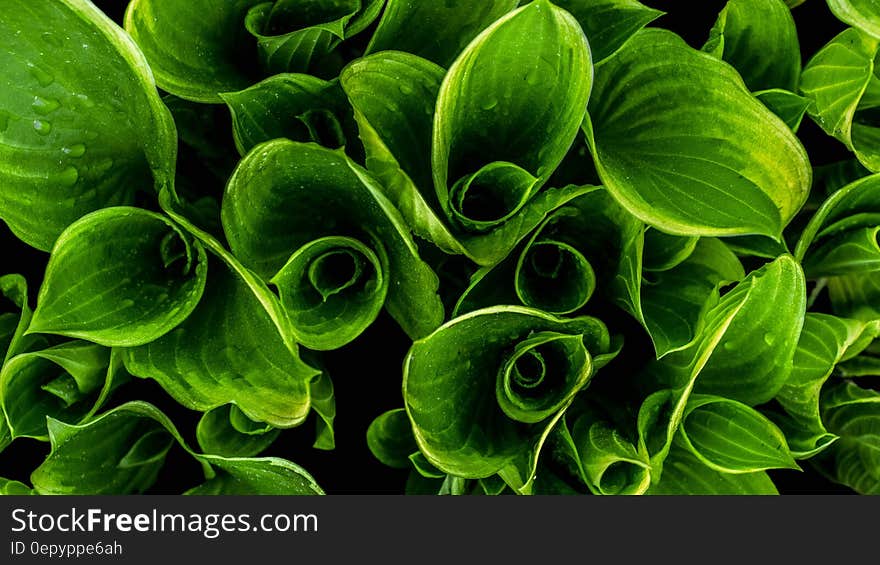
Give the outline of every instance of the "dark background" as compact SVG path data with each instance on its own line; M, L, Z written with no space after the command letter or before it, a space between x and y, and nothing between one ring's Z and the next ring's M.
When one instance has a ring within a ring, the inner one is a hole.
M402 493L407 472L386 467L374 459L366 446L365 435L368 424L383 411L403 406L401 390L401 364L410 341L384 312L372 327L353 343L324 358L334 383L337 403L336 450L328 452L313 449L314 423L310 421L298 428L286 431L264 454L287 458L305 467L329 494ZM724 2L717 0L643 0L644 4L668 12L652 24L678 32L692 47L701 48ZM804 62L819 48L846 27L833 17L823 0L808 0L793 11L798 28ZM152 380L136 379L114 395L113 404L136 399L151 401L169 416L192 446L196 446L194 431L200 415L177 404ZM40 283L47 256L20 243L0 221L1 274L18 271L28 279L33 300ZM29 474L48 453L48 444L19 438L0 454L0 476L29 483ZM176 494L202 481L200 467L180 449L173 449L152 493ZM851 492L819 477L805 464L805 472L777 471L770 472L782 493L836 493ZM805 119L798 134L807 148L814 166L850 157L843 146L820 131L809 119ZM127 2L120 0L102 0L95 3L120 23Z

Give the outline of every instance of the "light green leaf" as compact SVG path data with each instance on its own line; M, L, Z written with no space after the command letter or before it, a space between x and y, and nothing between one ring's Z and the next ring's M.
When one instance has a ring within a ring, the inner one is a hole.
M382 303L408 334L419 338L437 327L443 318L441 301L436 294L438 278L421 259L401 216L382 194L374 178L340 152L281 139L256 146L241 162L226 187L222 208L223 227L233 253L246 266L278 286L296 340L311 349L334 349L347 343L373 322ZM344 323L338 318L344 313L350 320Z
M120 369L121 363L116 355L112 356L110 350L99 345L76 340L41 350L19 354L8 360L0 373L0 400L9 425L12 438L29 437L47 441L46 418L50 417L68 423L78 423L96 412L107 399L112 391L126 381L126 375Z
M796 133L810 105L810 101L804 97L789 91L780 89L771 89L769 90L764 90L754 93L757 98L775 114L786 123L791 130Z
M706 302L721 285L740 281L745 275L742 265L735 255L719 240L714 238L700 238L695 247L686 260L671 269L657 272L644 272L640 269L642 252L641 233L633 232L631 242L625 249L620 270L615 281L614 301L641 323L651 337L657 359L661 358L669 353L683 348L690 344L697 334ZM645 249L644 255L647 261L649 250Z
M216 469L216 476L199 486L185 492L186 495L322 495L325 493L311 475L303 468L289 461L278 458L225 458L207 455L199 457ZM315 523L307 521L308 527L317 527Z
M367 430L366 438L368 446L373 456L384 464L394 468L404 469L411 468L412 463L411 456L418 451L418 446L414 438L410 422L404 409L400 408L385 412L373 420Z
M877 232L880 227L880 175L872 175L855 181L842 188L826 199L810 220L800 236L795 253L802 263L806 275L811 278L865 273L880 270L880 249L877 242Z
M238 151L243 155L260 143L279 138L286 138L296 141L312 141L330 148L338 148L356 140L351 134L355 127L349 110L344 107L346 103L337 83L325 81L309 75L291 73L275 75L241 91L220 93L220 96L230 109L233 121L233 134Z
M638 31L664 14L664 12L646 6L636 0L556 0L555 4L571 13L580 24L589 40L593 62L598 64L614 54Z
M81 216L107 206L133 203L136 191L150 192L173 181L177 140L171 115L160 99L150 71L137 45L114 23L88 0L64 0L36 3L25 0L10 0L4 4L0 33L0 68L4 69L0 89L0 217L23 242L42 250L49 250L61 232Z
M880 392L862 388L850 382L842 382L829 389L822 397L822 416L829 430L841 438L815 460L820 471L833 481L843 484L862 494L880 494Z
M15 355L25 350L33 339L24 336L32 316L32 312L28 302L28 295L27 282L23 276L16 274L0 275L0 351L3 363ZM0 428L4 427L0 423Z
M773 89L784 89L792 92L797 88L801 69L801 57L797 30L794 19L789 9L782 0L729 0L720 14L703 49L730 64L739 72L748 88L753 91Z
M474 37L489 25L517 6L517 0L484 0L476 4L468 0L449 0L442 2L427 2L416 0L388 0L382 17L366 51L366 55L386 50L396 50L414 54L447 68Z
M196 307L204 289L207 272L206 255L201 243L194 241L165 216L138 208L112 207L91 213L76 221L59 237L51 253L28 333L50 333L89 340L107 346L136 346L155 340L181 323Z
M642 266L645 271L666 271L674 268L689 258L695 250L700 238L696 237L682 237L668 234L653 228L647 228L644 234L645 239Z
M812 102L808 112L811 118L827 133L846 145L866 168L874 172L880 171L880 142L876 141L877 128L872 125L874 121L872 109L876 104L870 103L867 108L862 106L863 96L867 103L870 98L867 94L869 85L876 80L874 62L878 49L878 39L869 36L851 27L836 36L810 59L802 73L800 91Z
M827 285L829 293L829 297L834 314L843 317L852 318L864 321L871 321L880 319L880 272L875 272L862 273L839 276L829 278Z
M157 0L131 0L125 14L124 27L144 53L160 88L180 97L198 102L221 103L218 93L240 90L256 82L256 46L244 27L245 15L250 7L257 4L262 0L232 0L219 3L212 0L195 0L184 2Z
M3 478L0 478L0 495L31 495L36 494L32 489L23 483L16 481Z
M586 385L593 373L610 360L610 337L603 323L592 317L560 319L536 310L511 305L480 310L453 319L428 336L414 343L405 360L403 385L405 404L420 449L430 462L445 472L463 477L477 478L488 477L522 459L535 461L529 453L537 450L573 395ZM530 408L545 419L536 422ZM531 474L519 476L527 482Z
M766 472L762 472L735 474L718 472L707 466L693 455L690 451L678 446L674 446L666 459L662 479L650 487L645 494L652 495L775 495L780 493Z
M587 485L594 494L614 495L643 494L651 483L651 470L649 457L644 451L640 451L609 422L591 411L587 411L576 419L571 428L571 440L578 458L578 468Z
M806 152L791 130L750 93L732 67L709 55L693 50L678 36L662 29L641 30L613 57L601 64L590 100L589 116L584 125L601 180L626 209L647 223L671 234L713 236L759 234L781 240L781 232L806 201L812 174Z
M195 410L205 411L234 402L250 419L282 428L288 428L301 424L308 415L310 407L310 381L321 373L303 362L284 340L271 317L261 305L260 299L243 279L224 265L217 262L212 264L211 272L202 301L186 321L173 331L151 343L124 351L126 368L135 376L154 379L181 404Z
M717 471L727 473L749 473L777 468L786 469L799 469L790 452L782 431L771 421L756 410L742 403L716 396L695 394L690 397L683 413L679 438L684 446L706 465Z
M577 135L592 84L592 70L589 47L580 27L571 15L545 0L538 0L504 16L481 33L458 57L445 76L438 95L433 133L432 154L433 177L438 201L447 218L466 232L486 232L507 221L529 202L560 163Z
M234 405L225 405L206 412L199 421L196 430L196 435L199 446L205 453L219 455L225 457L253 457L268 448L278 437L280 430L264 424L259 424L250 420Z
M875 37L880 38L880 8L874 0L827 0L828 5L834 15L843 22L847 24L860 29Z
M334 422L336 414L336 404L333 384L329 374L326 370L322 370L321 374L310 382L310 392L311 406L316 415L315 425L316 437L313 448L323 450L335 450L335 439Z

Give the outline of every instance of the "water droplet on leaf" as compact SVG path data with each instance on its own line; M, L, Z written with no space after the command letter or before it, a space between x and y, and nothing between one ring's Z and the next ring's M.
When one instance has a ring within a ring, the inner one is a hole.
M44 120L40 120L38 119L33 121L33 126L36 132L41 135L47 135L51 132L52 128L51 124Z

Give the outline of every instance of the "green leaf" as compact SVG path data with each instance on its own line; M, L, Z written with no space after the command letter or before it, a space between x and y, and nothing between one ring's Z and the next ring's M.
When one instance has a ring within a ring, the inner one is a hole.
M741 280L745 275L740 261L720 240L713 238L701 238L686 260L667 270L655 272L640 269L642 252L641 233L637 232L632 234L632 243L625 248L620 270L615 281L615 301L641 323L651 337L657 358L661 358L669 353L686 347L697 335L702 314L707 301L720 286ZM645 261L650 256L647 248L644 252Z
M256 46L243 25L247 11L262 0L232 0L219 3L212 0L196 0L185 2L169 2L161 0L132 0L128 5L125 15L124 27L143 52L160 88L182 98L198 102L220 103L219 93L241 90L256 81L255 70Z
M785 255L751 273L715 303L709 301L700 331L691 345L649 365L642 376L657 391L646 398L639 409L638 422L640 449L649 453L655 472L651 479L659 480L663 463L684 416L687 404L692 392L717 395L749 405L761 404L773 398L783 386L792 370L793 360L805 313L805 283L799 266L790 256Z
M594 494L609 495L641 494L647 489L651 481L650 460L645 452L641 452L609 422L591 411L588 411L575 420L571 428L571 440L578 456L578 467L587 485Z
M645 232L644 251L642 261L643 269L647 271L666 271L674 268L689 258L694 252L701 238L695 237L682 237L668 234L653 228L648 228Z
M459 298L454 311L455 315L498 304L520 304L556 314L573 313L588 303L598 284L608 285L618 269L618 264L628 232L642 229L642 224L622 209L605 190L597 188L578 196L550 213L529 239L516 248L504 261L490 268L482 268L474 274L466 290ZM607 289L600 287L597 294L603 294Z
M2 360L4 364L12 357L26 349L31 341L25 334L32 316L32 312L28 303L28 295L27 282L23 276L15 274L0 276L0 352L3 356Z
M154 483L168 451L174 443L174 437L165 429L166 418L151 405L140 402L133 402L121 406L85 424L69 425L49 417L48 426L52 451L30 476L36 492L40 494L118 494L141 493ZM138 445L143 438L148 442Z
M842 382L829 389L822 397L822 416L829 430L841 438L815 460L820 471L833 481L843 484L862 494L880 494L880 392L862 388L851 382Z
M775 398L786 412L787 417L773 417L785 433L789 445L796 458L810 458L830 445L838 438L826 429L820 413L820 394L827 380L838 363L843 359L857 354L866 345L864 338L872 339L877 333L877 324L869 324L821 313L811 312L807 314L794 359L794 364L790 377Z
M202 484L185 492L186 495L322 495L325 493L305 469L287 460L276 458L224 458L207 455L200 458L216 468L216 476Z
M810 106L810 102L807 98L786 90L778 89L761 90L753 94L784 122L795 134L799 128L803 118L806 114Z
M0 217L21 240L38 249L49 250L61 232L78 218L102 207L133 203L136 191L150 191L173 181L176 155L175 127L168 109L162 104L149 69L139 49L124 32L88 0L64 0L37 4L23 0L12 0L3 7L5 16L0 24L0 68L4 69L0 92Z
M834 15L843 22L857 28L875 37L880 38L880 7L872 0L827 0L828 5Z
M248 12L245 21L245 27L256 40L259 60L264 71L269 74L288 72L318 73L323 59L343 40L354 35L369 25L378 15L385 0L276 0L253 6Z
M801 57L797 30L794 19L789 9L782 0L729 0L720 14L703 49L730 64L739 72L750 91L759 91L771 89L784 89L792 92L797 88L801 69Z
M765 472L733 474L719 472L707 466L686 449L674 445L666 460L662 479L650 487L645 494L652 495L774 495L779 494L775 485Z
M0 495L31 495L36 494L32 489L23 483L16 481L3 478L0 478Z
M194 241L165 216L138 208L112 207L88 214L67 228L53 247L28 333L50 333L89 340L107 346L136 346L155 340L181 323L196 307L202 295L207 274L207 260L202 244Z
M313 444L314 449L329 450L335 449L335 439L334 422L336 414L336 406L334 389L332 381L328 372L324 369L319 376L310 382L310 392L311 406L316 415L316 438Z
M580 24L589 40L593 63L598 64L614 54L638 31L664 14L664 12L646 6L636 0L557 0L554 4L570 12Z
M355 126L338 83L325 81L309 75L291 73L275 75L241 91L219 93L232 115L234 140L239 152L244 155L256 145L273 139L282 138L305 142L312 141L330 148L340 148L355 139L351 134Z
M202 300L189 318L173 331L151 343L124 351L126 368L135 376L154 379L181 404L195 410L206 411L233 402L251 419L286 429L301 424L308 415L310 407L310 381L318 377L321 372L302 362L295 349L291 350L280 334L272 318L261 305L260 298L244 280L225 265L214 263Z
M281 139L257 146L241 161L226 188L222 206L223 227L233 253L245 265L277 285L296 340L311 349L336 349L353 339L374 320L382 303L408 334L419 338L437 327L442 319L442 304L436 294L438 278L421 259L402 218L382 194L374 178L340 152Z
M106 348L90 343L76 340L38 351L23 353L8 360L0 373L0 400L9 425L12 438L25 437L48 440L45 418L49 417L69 423L78 423L98 410L112 391L125 381L125 375L119 371L120 361Z
M782 431L771 421L756 410L739 402L715 396L694 394L690 397L683 413L679 437L683 445L705 464L716 471L728 473L749 473L777 468L784 469L799 469L790 452Z
M880 143L876 141L877 129L874 125L873 108L876 104L870 101L869 85L876 80L874 62L878 49L878 40L863 33L856 29L850 28L836 36L810 59L802 73L800 91L812 102L808 112L811 118L828 134L845 144L865 167L874 172L880 171Z
M712 236L758 234L781 240L781 232L806 200L811 181L811 171L806 152L791 130L748 91L738 74L725 63L689 47L680 37L662 29L641 30L613 57L601 64L590 100L589 118L584 125L601 180L623 206L645 222L671 234Z
M367 430L366 438L368 446L373 456L384 464L394 468L404 469L411 468L412 462L410 458L414 453L418 452L418 446L414 438L410 422L404 409L400 408L385 412L373 420Z
M877 242L877 232L880 227L880 175L872 175L855 181L842 188L826 199L810 220L800 236L795 253L802 263L806 275L810 278L864 273L880 270L880 249Z
M517 458L529 459L563 412L566 404L614 354L608 354L611 346L608 331L599 320L589 317L560 319L537 310L511 306L501 306L481 310L452 319L429 336L415 342L405 358L403 385L405 404L420 449L431 463L445 472L462 477L478 478L487 477L516 462ZM522 476L528 481L532 474Z
M411 54L392 51L383 51L354 61L344 69L340 78L341 84L353 107L366 153L366 166L381 183L385 194L398 210L417 236L429 240L447 253L462 254L481 265L492 265L504 259L514 246L539 225L548 212L592 188L572 186L542 191L502 222L495 222L482 232L468 233L448 218L434 189L430 162L435 103L445 71L432 63Z
M278 437L280 430L264 424L258 424L250 420L234 405L225 405L206 412L199 421L196 430L196 435L199 446L205 453L219 455L225 457L253 457L268 448ZM248 427L242 429L242 422Z
M447 68L462 50L486 27L517 6L517 0L485 0L475 5L468 0L451 0L443 2L427 2L416 0L388 0L385 10L366 51L366 55L387 50L396 50L414 54Z
M432 145L433 178L439 204L448 219L469 233L489 231L508 220L524 207L559 165L577 135L592 84L592 70L589 47L580 27L571 15L545 0L538 0L503 17L481 33L458 57L444 78L438 95Z

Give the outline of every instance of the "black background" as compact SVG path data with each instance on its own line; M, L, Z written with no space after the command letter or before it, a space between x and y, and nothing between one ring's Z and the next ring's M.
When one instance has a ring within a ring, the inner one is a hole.
M337 391L336 450L326 452L312 448L314 423L310 421L298 428L286 431L264 454L287 458L305 467L329 494L402 493L407 472L386 467L374 459L366 446L365 432L372 419L386 410L403 406L401 383L401 364L410 341L384 312L374 325L353 343L324 357ZM670 29L678 33L693 47L701 47L724 2L716 0L643 0L644 4L667 12L651 25ZM804 62L820 47L846 27L833 17L823 0L808 0L793 11L798 28ZM172 419L191 446L196 446L194 431L200 415L177 404L153 381L137 379L120 390L113 400L114 404L137 399L153 402ZM33 300L40 283L47 256L21 243L0 222L0 248L3 257L0 273L20 272L28 279ZM29 483L29 474L48 453L48 444L19 438L0 454L0 476ZM151 493L176 494L202 481L200 467L180 449L173 449ZM843 146L820 131L809 119L805 119L798 134L806 147L815 166L850 157ZM846 493L848 489L830 484L805 467L805 472L777 471L770 472L782 493ZM103 0L95 3L117 22L121 22L126 3L120 0Z

